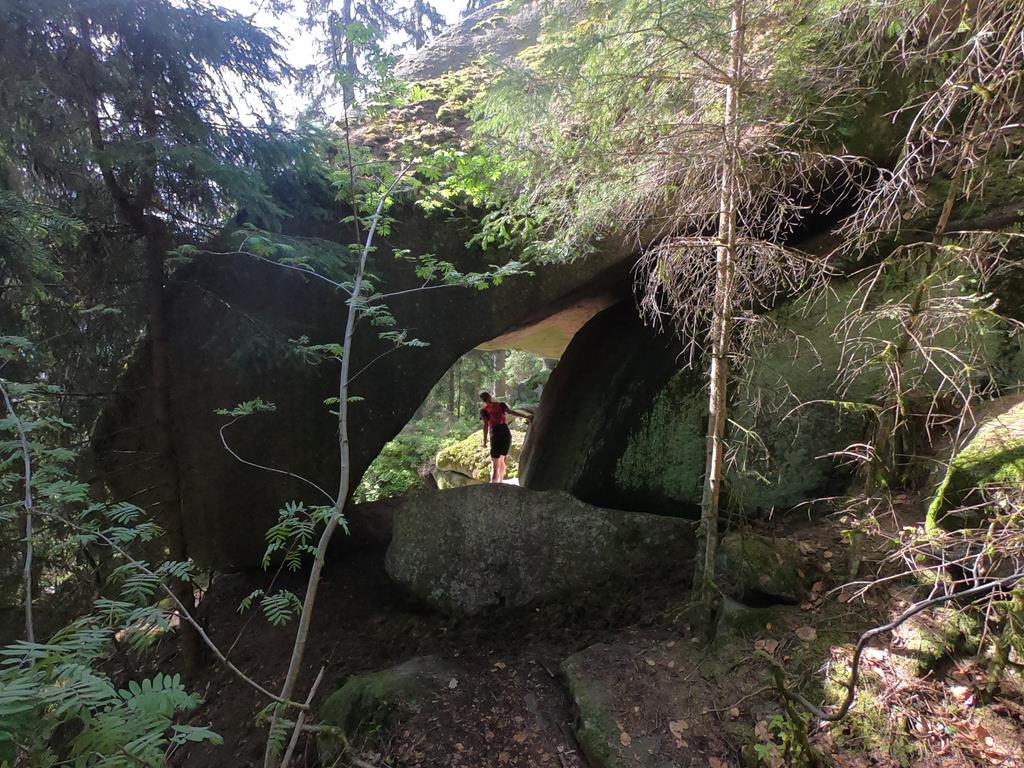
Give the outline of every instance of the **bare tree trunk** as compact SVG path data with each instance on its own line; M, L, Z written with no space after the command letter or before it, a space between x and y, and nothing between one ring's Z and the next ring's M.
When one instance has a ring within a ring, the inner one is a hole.
M507 395L507 387L504 375L504 368L508 353L507 350L498 350L493 353L495 373L494 392L497 400L504 400Z
M339 461L339 488L332 513L321 535L309 576L289 665L279 699L290 700L297 684L328 546L341 520L349 492L351 471L348 414L349 384L352 343L364 281L367 261L378 224L388 197L404 176L404 169L381 196L371 221L360 256L348 308L343 340L338 393ZM269 742L264 757L264 768L272 768L275 762L272 746ZM298 732L305 723L305 711L301 711L293 728ZM270 726L273 733L276 714ZM282 763L282 768L287 768L287 761Z
M167 496L159 504L160 518L165 531L169 560L184 563L189 558L182 506L182 484L179 464L173 442L173 417L171 399L171 383L164 285L166 251L170 244L160 223L151 222L146 242L147 299L148 329L151 348L151 370L152 404L155 427L151 432L160 469L166 479ZM201 666L200 638L191 624L182 619L178 628L179 647L186 676L193 676ZM172 583L173 592L189 615L195 615L195 599L193 585L176 578Z
M166 534L170 559L183 562L188 558L181 506L181 478L172 436L173 421L170 393L170 368L167 341L164 277L166 253L171 246L171 236L164 222L148 213L153 205L156 189L157 158L152 146L134 195L120 183L113 167L103 160L106 147L100 115L101 96L98 88L90 21L84 15L79 18L84 59L82 63L83 79L87 97L85 105L88 112L90 139L106 187L121 214L144 244L145 252L147 326L151 345L151 382L155 428L153 432L157 457L171 492L171 498L160 502L158 507ZM185 675L191 675L199 668L200 638L183 616L178 628ZM159 132L159 117L150 90L145 90L142 115L147 136L154 140ZM189 583L177 579L174 584L175 595L190 616L195 612L194 590Z
M355 45L350 38L349 27L353 22L352 10L353 6L352 0L345 0L342 7L342 23L344 27L344 68L346 75L343 85L343 96L347 111L351 109L355 102L355 80L358 70Z
M736 206L735 193L739 138L739 84L742 73L743 49L744 0L734 0L731 18L730 66L725 96L725 114L723 123L724 151L720 190L719 241L716 257L717 268L714 313L711 332L711 352L706 467L701 506L700 536L703 547L703 560L697 564L695 586L699 591L703 621L709 624L713 610L715 595L715 564L717 544L719 510L724 458L724 439L727 416L728 361L732 321L733 285L736 242Z
M16 412L7 390L0 379L0 391L8 412L16 427L23 455L23 471L24 493L23 497L25 542L23 569L25 627L26 639L30 644L35 642L33 611L33 522L32 469L27 432Z
M449 370L447 378L447 409L450 414L457 415L455 410L456 406L456 377L455 373L458 363L456 362Z

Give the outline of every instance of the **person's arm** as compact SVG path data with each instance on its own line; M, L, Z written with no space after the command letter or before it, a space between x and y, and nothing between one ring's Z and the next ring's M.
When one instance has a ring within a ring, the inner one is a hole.
M481 419L482 423L483 437L483 447L487 448L488 440L488 424L487 419L482 417Z
M526 419L527 421L531 421L533 417L531 414L514 410L506 407L506 413L510 415Z

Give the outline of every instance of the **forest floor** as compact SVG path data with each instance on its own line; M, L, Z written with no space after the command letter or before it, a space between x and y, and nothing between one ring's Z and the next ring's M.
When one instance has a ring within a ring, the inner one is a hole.
M611 765L729 767L745 764L784 765L787 735L775 716L780 707L766 675L769 660L807 678L843 656L858 633L881 619L901 598L896 589L853 607L826 594L841 582L829 566L842 545L837 524L788 532L808 555L809 599L799 606L782 606L776 619L717 653L716 664L680 621L687 594L684 583L649 584L620 593L581 594L561 605L460 620L434 614L393 585L383 570L386 539L378 530L357 532L333 551L321 590L299 691L307 690L321 665L326 669L318 702L340 687L350 675L383 669L417 656L436 655L452 664L453 677L428 706L393 728L375 729L352 749L360 764L386 768L483 767L585 768L594 747L577 741L578 717L562 665L570 657L586 672L587 684L605 707L612 735L606 757ZM993 703L982 707L976 694L984 673L976 660L948 657L921 673L905 635L882 641L866 660L866 688L854 718L812 733L813 746L840 766L945 768L1024 765L1024 687L1012 675ZM265 587L270 575L259 572L220 576L200 609L209 633L240 668L271 689L279 688L287 666L295 625L273 628L258 613L240 614L238 603L255 588ZM222 746L185 745L172 756L172 765L194 768L261 766L267 725L257 721L265 700L223 668L212 667L197 683L204 702L189 721L212 726L225 739ZM840 640L808 658L805 634L814 627L820 639L835 638L841 623ZM319 766L315 742L309 737L300 748L299 766ZM280 585L301 592L304 574L285 576ZM374 512L386 517L386 503Z

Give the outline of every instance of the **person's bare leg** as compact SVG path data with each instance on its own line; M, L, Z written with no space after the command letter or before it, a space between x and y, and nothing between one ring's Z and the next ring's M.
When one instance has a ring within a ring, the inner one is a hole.
M505 456L501 456L498 460L498 483L503 483L505 478L506 470L506 460Z
M500 483L501 481L499 478L499 464L501 460L500 458L491 458L491 466L490 483Z

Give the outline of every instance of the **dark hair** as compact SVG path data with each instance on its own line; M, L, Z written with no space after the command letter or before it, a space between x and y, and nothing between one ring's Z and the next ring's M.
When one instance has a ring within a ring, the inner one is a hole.
M481 392L479 396L482 401L487 402L491 401L491 397L490 393L486 392Z

